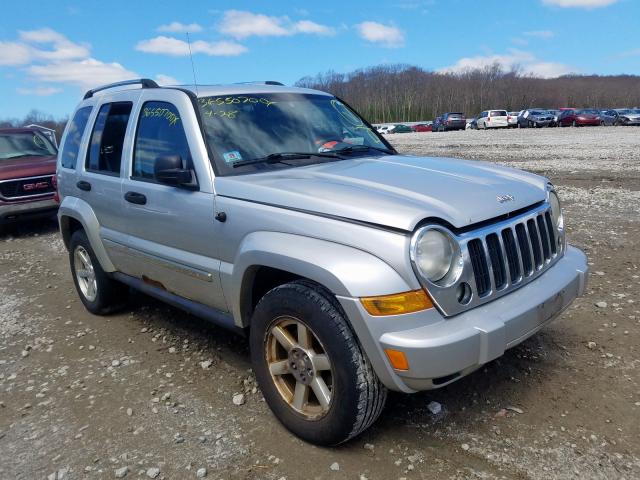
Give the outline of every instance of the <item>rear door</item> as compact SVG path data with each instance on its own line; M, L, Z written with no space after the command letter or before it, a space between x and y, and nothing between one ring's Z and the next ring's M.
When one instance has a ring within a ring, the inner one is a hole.
M124 215L127 219L127 243L125 251L129 258L125 272L172 293L227 312L221 289L219 271L221 262L217 257L221 223L214 221L214 197L212 189L212 171L191 101L186 94L177 90L150 89L142 93L140 105L135 114L132 150L128 156L121 197L124 201ZM184 169L192 169L196 186L194 190L163 184L156 179L154 168L159 158L179 155Z

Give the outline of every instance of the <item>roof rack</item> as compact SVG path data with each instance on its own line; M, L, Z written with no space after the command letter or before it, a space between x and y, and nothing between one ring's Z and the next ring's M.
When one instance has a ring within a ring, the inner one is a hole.
M284 86L284 84L278 81L271 80L268 80L264 81L255 81L239 82L235 83L241 85L245 84L250 85L248 84L259 85L267 85Z
M135 79L112 83L88 90L84 96L84 100L85 99L91 98L95 93L112 88L120 87L123 86L140 84L144 88L159 88L159 85L154 81L150 79L143 78L141 79Z

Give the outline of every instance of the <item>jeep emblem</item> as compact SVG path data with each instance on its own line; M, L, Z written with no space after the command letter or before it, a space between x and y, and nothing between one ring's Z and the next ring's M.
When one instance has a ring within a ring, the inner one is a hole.
M514 200L514 198L513 196L509 194L504 194L506 195L499 195L496 197L498 202L502 204L503 203L509 202Z

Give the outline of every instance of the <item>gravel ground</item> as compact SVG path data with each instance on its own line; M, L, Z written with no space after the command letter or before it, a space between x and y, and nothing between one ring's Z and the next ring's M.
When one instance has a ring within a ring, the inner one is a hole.
M640 333L640 128L605 128L481 131L391 135L389 139L401 152L488 160L545 174L559 187L565 206L570 241L587 251L592 269L588 294L543 331L473 374L444 389L412 395L392 395L378 423L355 441L334 450L309 446L287 433L270 413L254 383L246 341L137 293L126 310L105 318L86 313L73 289L66 254L53 221L7 227L0 234L0 479L68 478L154 478L277 479L459 479L640 478L640 354L637 339ZM443 411L433 415L429 402L439 402Z

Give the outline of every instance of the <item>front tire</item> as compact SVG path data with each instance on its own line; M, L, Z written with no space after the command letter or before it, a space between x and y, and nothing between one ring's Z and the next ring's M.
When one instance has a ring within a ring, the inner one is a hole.
M96 257L87 237L83 230L76 230L70 240L69 257L72 275L76 289L81 300L87 310L96 315L103 315L111 312L119 308L126 302L128 295L128 287L123 284L112 279L105 273Z
M259 301L252 318L250 340L252 364L258 383L271 410L287 429L304 440L317 445L332 446L345 442L358 435L374 423L384 407L387 391L380 381L350 328L335 297L323 288L306 281L296 281L274 288Z

